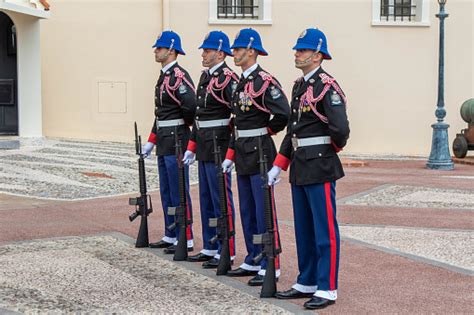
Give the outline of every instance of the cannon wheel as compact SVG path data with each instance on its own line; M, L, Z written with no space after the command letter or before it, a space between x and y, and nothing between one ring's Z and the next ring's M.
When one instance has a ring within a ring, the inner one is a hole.
M467 141L465 137L461 135L457 135L457 136L453 142L453 146L452 147L454 154L457 158L463 158L467 155L468 149L468 145Z

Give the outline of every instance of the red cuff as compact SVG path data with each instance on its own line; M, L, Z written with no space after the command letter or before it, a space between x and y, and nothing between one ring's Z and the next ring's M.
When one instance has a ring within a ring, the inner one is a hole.
M226 154L225 159L230 159L228 160L234 161L235 155L235 150L230 148L228 148Z
M150 142L156 145L156 134L152 132L153 133L150 133L148 140L148 142Z
M191 140L189 140L188 143L187 150L192 151L194 154L196 151L197 143Z
M336 153L340 152L341 150L342 152L342 148L340 148L334 144L335 143L331 141L331 145L332 145Z
M280 153L276 156L276 157L273 163L274 166L278 166L279 167L283 170L286 171L291 162L292 161Z
M277 134L271 130L270 127L267 127L267 129L268 133L272 136Z

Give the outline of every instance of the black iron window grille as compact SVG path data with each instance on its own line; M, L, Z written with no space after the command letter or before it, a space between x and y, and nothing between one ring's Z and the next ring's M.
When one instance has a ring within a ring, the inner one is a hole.
M380 13L381 21L385 20L388 21L407 21L405 20L411 21L415 20L416 5L414 0L381 0L381 11Z
M217 11L218 9L218 15L217 15L219 19L259 19L259 11L258 0L218 0Z

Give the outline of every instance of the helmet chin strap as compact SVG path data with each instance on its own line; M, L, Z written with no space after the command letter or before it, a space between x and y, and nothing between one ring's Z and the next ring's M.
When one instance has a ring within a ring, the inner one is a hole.
M295 61L295 64L298 66L304 66L310 63L311 59L317 54L319 53L322 45L322 39L320 38L318 43L316 51L312 53L309 57L302 61Z
M306 66L304 65L310 64L311 60L318 52L318 51L314 52L309 56L309 57L302 61L295 61L295 64L298 66Z
M158 61L161 62L166 60L169 56L174 46L174 39L171 39L171 44L170 46L164 55L160 56L157 56Z
M219 45L217 51L216 50L214 54L212 54L212 55L209 59L209 60L208 64L212 64L215 63L215 62L218 57L218 53L221 51L222 47L223 40L221 39L219 39Z
M241 58L238 58L234 60L238 63L240 63L247 55L247 53L251 47L252 44L254 40L254 37L250 37L250 39L245 51Z
M247 50L246 50L243 55L239 58L235 58L235 62L240 63L243 59L244 61L244 59L247 55Z

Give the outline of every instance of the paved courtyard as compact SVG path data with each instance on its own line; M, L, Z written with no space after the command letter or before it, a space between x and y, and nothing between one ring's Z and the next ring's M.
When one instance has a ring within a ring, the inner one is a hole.
M213 279L189 270L184 267L155 255L146 250L138 250L131 244L111 236L91 236L18 243L0 247L0 264L2 268L0 275L0 307L24 313L42 312L157 313L243 313L249 310L259 313L285 314L287 311ZM195 294L188 293L195 290Z
M302 305L305 300L286 302L258 299L258 290L244 285L247 280L213 276L212 272L202 270L198 264L173 262L159 250L134 249L132 238L136 237L139 222L128 223L128 215L133 210L128 204L128 197L136 195L138 188L134 146L129 144L77 141L56 139L23 140L20 150L0 150L0 313L9 311L24 313L46 312L167 313L279 313L303 311ZM338 216L342 239L339 296L337 304L319 313L471 313L474 309L473 285L474 261L473 231L474 227L474 165L457 165L454 171L432 171L424 168L425 159L381 159L365 161L364 167L345 167L347 176L338 182ZM282 244L282 275L278 285L280 289L290 288L297 275L293 218L287 173L276 187L277 206ZM149 227L152 242L160 237L163 226L155 159L147 162L147 179L155 210L150 216ZM195 250L202 248L197 185L192 185L194 215ZM237 266L244 258L240 218L237 212ZM197 173L194 165L190 173L192 183L196 183Z
M6 150L0 151L0 191L15 195L55 200L83 200L98 197L122 195L138 190L137 176L137 157L135 153L135 146L131 144L104 142L86 142L66 140L36 139L22 139L22 145L20 150ZM156 159L146 159L146 168L149 190L159 189ZM194 164L191 168L191 183L197 183L197 169Z

